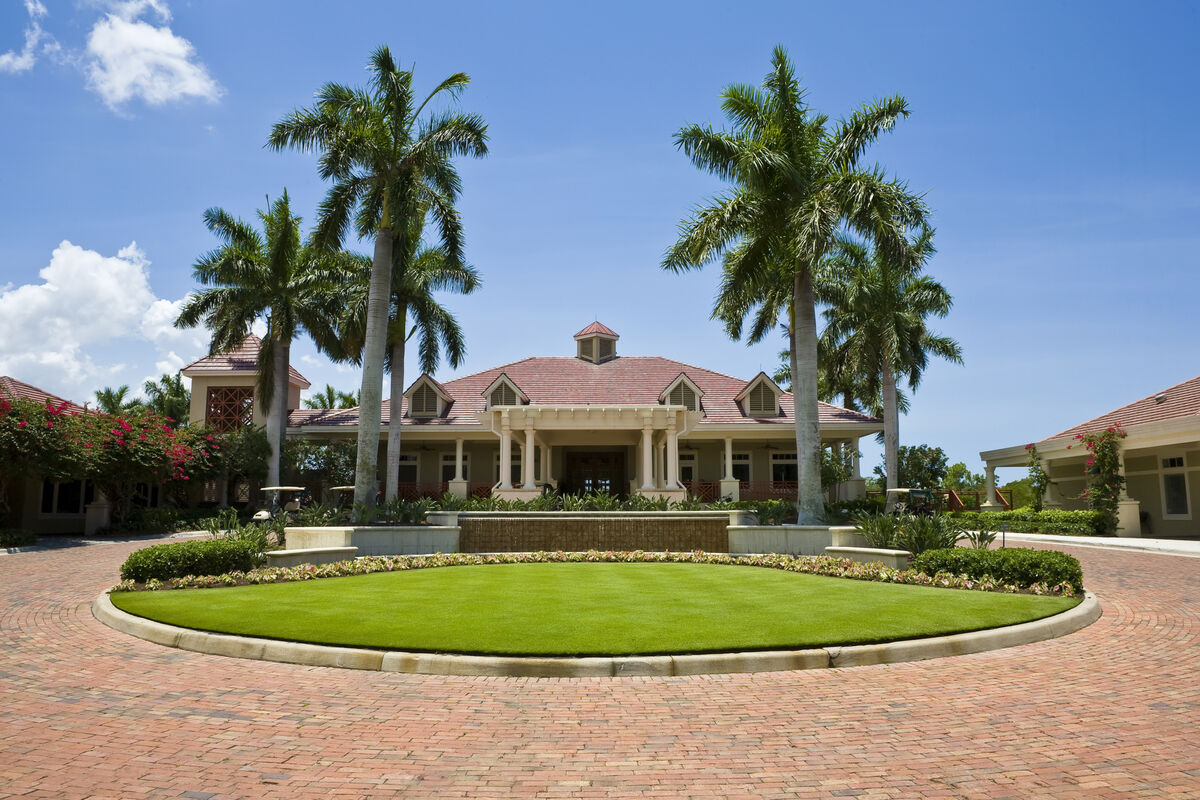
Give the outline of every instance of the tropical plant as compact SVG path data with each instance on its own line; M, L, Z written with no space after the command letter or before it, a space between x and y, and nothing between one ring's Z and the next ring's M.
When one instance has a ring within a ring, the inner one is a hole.
M962 537L966 538L972 548L977 549L988 549L995 541L997 537L997 532L984 529L977 530L965 530Z
M1075 439L1083 444L1088 453L1085 466L1089 477L1089 484L1080 497L1088 502L1091 509L1103 515L1106 523L1106 533L1115 531L1118 524L1118 511L1126 483L1121 467L1120 440L1126 436L1126 431L1118 424L1099 431L1076 435Z
M399 69L387 46L377 48L370 60L371 80L367 90L329 83L318 92L316 105L289 113L273 127L267 146L277 150L288 148L320 152L319 175L333 183L320 207L319 222L314 238L316 244L329 250L339 249L351 227L361 237L374 239L363 344L361 393L354 500L356 509L376 503L377 451L381 428L382 377L388 340L389 306L396 240L401 238L400 249L408 252L413 220L429 215L440 230L440 241L452 259L462 262L458 215L453 204L460 190L460 180L451 160L457 156L481 157L487 153L486 123L477 115L445 112L423 116L429 103L441 95L456 100L470 80L465 73L456 73L443 80L419 103L414 96L412 71Z
M733 129L723 133L704 125L687 125L676 134L676 144L697 167L732 183L732 190L716 197L682 223L680 239L667 251L662 267L672 271L694 270L718 258L723 259L723 277L714 316L723 320L730 335L740 339L743 319L755 317L749 341L761 341L785 312L793 385L798 466L798 507L800 524L819 523L825 515L820 482L820 446L817 404L817 343L814 276L842 230L848 229L876 240L880 246L900 253L908 246L908 231L923 223L926 207L902 182L887 178L879 168L862 169L858 166L868 145L910 112L902 96L859 107L849 118L834 125L807 106L785 50L777 46L763 86L731 85L724 91L722 107Z
M1054 483L1045 469L1035 444L1031 443L1025 446L1029 455L1027 465L1029 486L1032 491L1032 496L1029 503L1035 511L1042 511L1046 492Z
M102 413L116 415L129 413L141 407L142 403L138 400L129 396L130 388L127 384L115 388L106 387L96 391L95 396L98 410Z
M331 384L326 384L324 389L303 401L306 408L323 410L350 409L357 407L359 403L359 392L350 393L338 391Z
M175 323L179 327L193 327L202 322L212 331L210 353L228 352L241 344L255 321L265 318L268 329L257 354L258 400L267 411L266 430L271 449L267 473L268 484L278 485L280 470L280 453L286 426L291 342L303 329L325 350L338 347L333 325L339 303L333 290L339 284L338 267L353 257L347 253L323 253L302 245L299 217L292 215L287 190L265 211L258 212L263 232L219 207L204 211L204 224L221 241L221 246L201 256L194 265L195 280L208 288L188 297Z
M190 412L190 392L183 384L181 374L175 373L174 375L164 374L156 381L144 381L143 389L147 399L145 404L151 411L167 420L173 428L187 423Z
M962 364L961 347L953 339L930 332L926 320L929 316L945 317L953 302L948 292L940 283L922 273L923 266L934 253L932 228L923 227L899 253L877 243L873 248L847 237L839 237L833 255L822 265L833 274L822 280L822 296L830 305L824 313L826 325L820 340L830 363L850 364L874 394L877 386L883 407L886 489L899 488L899 411L897 399L898 376L905 378L911 390L917 389L931 355Z
M453 314L435 299L434 293L442 290L468 295L480 285L478 273L471 265L462 262L457 254L461 251L460 243L431 247L421 241L424 218L411 220L409 235L398 240L393 250L392 289L385 366L390 375L388 436L385 465L385 501L395 501L398 495L401 434L400 414L403 406L406 341L414 335L418 336L418 358L423 373L431 374L437 369L443 347L451 367L460 366L467 350L461 328ZM361 361L364 351L368 318L370 262L356 262L348 293L344 298L346 312L338 325L345 358Z

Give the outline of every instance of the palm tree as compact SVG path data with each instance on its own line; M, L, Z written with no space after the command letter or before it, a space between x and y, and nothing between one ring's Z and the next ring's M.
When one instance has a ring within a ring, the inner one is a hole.
M131 412L142 406L141 402L136 399L128 397L130 390L129 385L122 385L116 388L106 387L95 392L97 406L101 413L113 415L119 415Z
M331 410L338 409L350 409L358 406L358 394L338 391L332 385L327 384L322 391L304 400L304 405L309 409Z
M276 150L287 148L320 152L320 177L334 182L321 205L315 243L327 249L339 248L351 226L360 237L374 237L365 327L354 499L358 509L375 504L378 445L381 425L382 376L388 339L388 311L395 246L405 251L411 245L405 241L413 220L429 215L439 229L440 242L450 256L461 261L459 221L453 205L461 187L452 159L456 156L483 157L487 151L487 126L479 115L445 112L422 117L428 104L440 95L456 100L470 80L465 73L451 74L418 103L413 92L413 72L399 69L386 45L372 53L370 87L366 90L330 83L319 90L314 107L293 111L273 126L267 145Z
M899 252L906 246L906 231L924 221L925 204L897 180L887 178L879 168L861 169L858 164L868 145L910 112L902 96L859 107L849 118L831 126L826 116L812 112L807 106L784 48L776 47L764 86L730 85L723 94L722 106L733 131L720 133L709 126L687 125L676 134L676 144L697 167L733 183L731 190L714 198L681 224L681 235L664 257L663 268L673 271L695 270L716 259L724 259L725 284L743 287L743 297L757 297L770 311L764 316L760 308L755 320L770 330L786 310L794 401L798 466L798 523L819 525L824 516L820 479L820 453L817 402L817 342L814 275L840 230L851 229ZM745 315L756 313L753 304L744 307Z
M433 297L435 291L450 291L460 294L471 294L480 284L478 273L471 265L463 263L443 247L431 247L421 240L422 219L418 218L410 226L408 234L393 251L392 294L388 330L386 367L390 375L388 442L385 463L385 499L390 502L398 497L401 436L401 413L404 389L405 348L408 339L418 333L418 356L422 372L431 374L437 369L443 347L451 367L459 367L465 355L465 340L456 318ZM353 282L354 288L346 299L347 312L340 327L340 336L349 359L361 360L367 331L369 299L366 289L370 266L363 264L361 279Z
M860 411L880 418L883 414L883 402L878 382L871 383L863 368L847 360L845 354L829 348L823 339L818 339L818 400L828 403L841 403L842 407L852 411ZM786 349L779 353L780 363L771 379L791 392L790 352ZM897 404L900 414L907 414L910 407L909 398L903 390L897 389Z
M183 385L181 376L177 372L175 375L163 374L158 381L145 381L143 387L147 400L146 406L156 414L169 420L168 424L174 427L187 422L190 411L190 391Z
M265 211L258 211L262 232L220 208L209 208L204 214L205 225L221 241L221 246L201 256L193 267L197 282L209 288L188 297L175 323L177 327L193 327L202 322L212 331L210 353L229 352L241 344L255 321L264 317L268 328L257 355L258 397L267 411L266 430L271 449L266 482L272 486L279 482L280 456L286 425L291 342L303 330L309 334L321 349L337 347L333 324L339 303L331 290L338 284L337 269L349 255L320 253L302 245L299 217L292 215L287 191Z
M961 346L953 339L930 332L925 321L929 317L945 317L952 305L952 297L941 284L921 271L934 252L932 229L923 228L899 258L886 249L843 238L833 259L845 280L825 286L825 296L831 306L823 313L827 324L821 336L821 347L842 363L855 365L869 390L883 399L886 489L898 488L899 462L898 419L899 411L897 376L905 377L911 390L917 389L930 355L962 364Z

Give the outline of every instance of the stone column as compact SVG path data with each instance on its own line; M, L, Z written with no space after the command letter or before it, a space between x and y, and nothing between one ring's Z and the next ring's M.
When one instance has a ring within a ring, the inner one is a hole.
M455 471L453 479L449 481L448 488L449 493L457 497L466 498L469 493L469 486L464 475L464 439L458 438L455 444Z
M551 447L544 442L541 451L541 477L542 483L548 485L552 483L550 474L552 461L551 454Z
M666 480L666 488L671 489L675 489L679 487L678 474L678 433L673 422L668 425L667 434L666 472L665 476Z
M740 483L733 475L733 438L725 438L724 447L725 474L720 483L720 496L735 501L740 500Z
M641 451L642 479L641 490L654 490L653 475L653 446L652 442L653 432L652 423L646 422L643 427Z
M522 447L522 466L524 477L523 490L536 490L535 469L535 429L530 426L525 429L525 441Z
M985 482L986 492L985 501L981 507L990 510L997 508L999 505L996 499L995 488L995 467L989 464L985 466L985 474L986 478Z
M1130 497L1127 492L1127 485L1123 484L1118 497L1117 519L1116 535L1121 537L1141 538L1140 502ZM1120 475L1125 478L1126 472L1123 448L1118 450L1118 462Z
M665 441L659 441L655 447L656 460L655 481L655 486L660 489L666 488L665 477L665 451L666 445Z
M512 490L511 475L511 431L506 414L502 419L500 449L500 476L499 489L504 490Z
M1048 482L1043 495L1043 508L1058 508L1062 506L1059 492L1055 481ZM1042 461L1041 467L1048 477L1050 470L1048 461Z

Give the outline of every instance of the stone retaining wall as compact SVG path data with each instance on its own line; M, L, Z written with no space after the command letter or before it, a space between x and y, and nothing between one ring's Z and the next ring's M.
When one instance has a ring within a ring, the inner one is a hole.
M494 552L619 550L728 552L728 517L724 515L682 515L622 513L610 516L572 517L553 514L539 515L509 514L501 516L479 516L464 514L459 517L461 553Z

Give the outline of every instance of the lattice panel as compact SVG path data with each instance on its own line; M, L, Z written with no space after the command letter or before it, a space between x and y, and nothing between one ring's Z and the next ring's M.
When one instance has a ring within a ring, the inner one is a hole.
M205 422L210 428L222 433L253 425L253 386L233 386L231 387L208 387L207 394Z

